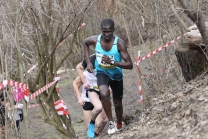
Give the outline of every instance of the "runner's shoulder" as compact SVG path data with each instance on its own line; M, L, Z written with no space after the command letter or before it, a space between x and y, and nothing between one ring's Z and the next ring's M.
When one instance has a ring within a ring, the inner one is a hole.
M92 42L96 42L98 37L98 35L95 35L91 36L85 39L88 41Z

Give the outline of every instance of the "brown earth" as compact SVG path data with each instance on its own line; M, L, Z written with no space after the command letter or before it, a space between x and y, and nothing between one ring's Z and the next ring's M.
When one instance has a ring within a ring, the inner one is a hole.
M156 97L151 99L151 106L145 111L135 116L135 118L122 134L118 135L113 135L110 139L136 139L143 138L147 139L151 138L156 139L188 139L207 139L208 137L207 128L208 130L208 121L207 117L208 117L207 111L208 103L208 73L206 72L201 75L201 76L194 80L190 82L172 89L167 93L161 94Z

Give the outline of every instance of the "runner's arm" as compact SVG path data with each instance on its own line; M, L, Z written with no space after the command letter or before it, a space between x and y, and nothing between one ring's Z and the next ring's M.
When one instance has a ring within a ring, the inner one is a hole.
M127 47L123 40L119 39L118 44L118 49L121 55L123 60L125 61L123 62L119 62L118 64L116 61L114 65L125 69L132 69L133 68L133 64L130 56L127 50Z
M117 62L115 60L114 65L124 69L131 69L133 68L133 64L130 56L127 50L127 46L126 45L122 39L119 39L118 42L118 49L122 57L122 59L125 61Z
M85 57L86 58L87 66L86 68L88 72L92 73L93 71L93 66L91 62L90 63L89 52L89 46L92 45L95 47L97 39L97 36L93 36L89 37L85 39L83 44Z
M76 67L76 70L78 74L81 79L82 83L85 84L87 82L83 74L84 68L80 62Z
M78 76L73 82L73 87L74 91L76 94L78 101L78 102L80 105L84 105L84 102L81 96L81 93L79 89L82 84L81 78Z

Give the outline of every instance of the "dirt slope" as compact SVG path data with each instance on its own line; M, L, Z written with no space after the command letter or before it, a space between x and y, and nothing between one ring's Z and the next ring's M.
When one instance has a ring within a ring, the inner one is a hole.
M203 75L192 81L182 86L178 86L177 88L173 88L169 90L170 91L151 99L151 107L144 112L137 115L135 117L131 124L127 126L122 134L102 137L104 138L117 139L138 139L142 138L149 139L176 139L180 138L188 139L186 138L192 139L190 138L197 139L207 139L208 137L208 93L208 73L204 73Z

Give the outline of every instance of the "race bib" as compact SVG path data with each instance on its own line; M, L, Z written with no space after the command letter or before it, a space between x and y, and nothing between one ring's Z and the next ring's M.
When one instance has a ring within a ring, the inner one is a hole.
M102 60L103 54L97 52L96 54L96 58L99 66L105 69L115 68L115 66L110 64L108 64L103 61ZM111 61L114 60L115 62L114 55L113 55L109 56L109 57Z
M94 80L93 83L93 89L96 89L94 90L99 91L98 85L97 84L97 80Z

